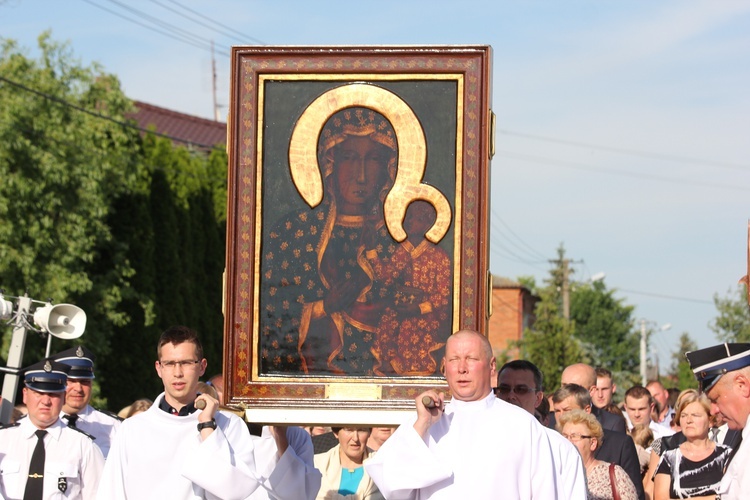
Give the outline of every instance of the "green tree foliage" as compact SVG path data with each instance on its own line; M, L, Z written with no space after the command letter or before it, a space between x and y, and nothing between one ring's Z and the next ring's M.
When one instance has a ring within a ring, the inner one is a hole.
M117 78L102 72L98 66L82 67L73 60L66 45L51 42L48 33L39 37L40 58L36 60L26 57L12 41L4 41L0 58L0 174L0 271L0 284L11 295L19 295L28 290L30 297L45 300L51 297L56 303L71 302L84 308L88 314L87 343L95 350L106 354L112 326L126 321L118 307L120 300L119 290L133 272L120 248L112 245L112 235L108 222L112 200L131 190L139 139L135 131L80 110L84 109L104 113L116 119L123 119L131 104L121 91ZM27 345L25 363L38 359L44 352L42 340L32 335ZM113 251L108 268L91 273L100 249L109 246ZM4 331L3 352L7 352L10 331Z
M562 246L558 249L559 265L550 271L550 277L545 282L545 286L540 288L530 279L524 279L526 286L531 285L531 289L542 299L535 305L535 313L536 319L532 327L525 329L522 340L518 342L522 359L528 359L537 365L543 373L545 390L549 391L559 388L562 370L568 365L579 362L586 362L580 342L574 337L574 323L562 316L562 282L563 278L562 263L565 257L565 252Z
M717 294L714 295L714 302L718 312L718 316L709 325L710 329L715 332L719 340L723 342L750 342L750 311L747 300L747 287L743 284L738 286L734 291L730 289L725 297L721 297Z
M581 343L583 348L592 365L606 368L613 372L615 382L622 386L628 387L632 384L631 375L638 372L639 360L635 353L639 352L639 335L634 331L633 316L634 306L625 305L623 300L614 297L615 290L607 290L603 281L598 281L591 284L576 284L571 293L570 316L575 325L575 336Z
M226 152L221 147L207 153L194 151L149 134L143 139L137 129L125 125L132 105L123 94L115 77L103 73L97 65L85 69L71 57L65 45L54 44L46 33L40 37L40 60L31 60L10 41L4 42L0 65L0 209L0 285L11 295L20 295L27 289L32 297L76 304L88 313L86 334L76 343L84 343L96 353L97 375L102 400L115 411L141 397L153 398L162 388L154 369L157 338L162 330L177 323L195 328L201 336L211 375L221 370L223 341L222 284L226 214ZM32 334L27 341L25 363L40 359L44 351L44 340ZM70 346L58 339L53 341L53 352ZM6 354L11 333L9 328L2 332Z
M697 388L697 383L695 377L685 356L686 352L697 350L698 348L697 344L692 340L687 332L683 332L680 337L678 350L672 354L672 364L670 372L670 378L672 382L680 391L691 388Z
M567 265L563 245L558 248L558 257L543 287L538 287L532 278L522 277L518 280L542 299L536 304L535 313L536 319L534 325L524 331L523 339L519 343L521 356L537 364L545 376L545 390L553 390L559 387L562 370L568 365L581 362L610 369L613 373L616 382L622 386L629 387L637 376L638 360L638 336L633 327L633 307L614 297L614 291L607 289L603 282L588 284L576 283L568 287L570 295L570 319L563 318L563 300L564 280L570 280L571 269L564 269Z
M584 358L580 344L573 334L573 323L562 317L558 304L557 292L548 286L539 292L541 300L537 304L535 310L536 320L532 328L527 328L524 332L523 338L520 342L521 356L535 363L543 373L545 390L550 391L559 388L562 370L568 365L575 363L588 361Z
M209 364L208 376L221 371L223 346L222 279L224 264L224 222L216 219L216 204L212 193L218 192L222 183L226 194L226 180L211 174L211 161L218 163L225 154L217 149L211 158L172 144L168 139L147 135L143 141L142 160L144 166L139 184L145 187L118 206L118 235L130 245L129 257L136 271L126 304L130 313L131 323L120 330L112 343L127 352L127 356L112 358L105 370L114 378L117 374L128 373L133 376L113 380L108 388L112 407L117 408L142 397L151 397L161 391L161 384L155 375L156 341L161 331L174 324L186 324L199 332Z

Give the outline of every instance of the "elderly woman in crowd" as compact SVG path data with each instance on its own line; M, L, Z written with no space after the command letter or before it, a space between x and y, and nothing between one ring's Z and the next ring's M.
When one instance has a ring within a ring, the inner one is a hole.
M662 452L654 480L654 500L665 500L671 498L699 498L714 499L731 450L715 443L709 438L710 420L710 403L706 395L691 388L682 392L678 398L675 417L676 422L687 440L675 448L666 450Z
M322 473L322 483L316 500L337 500L341 499L360 500L383 500L384 498L373 481L365 471L363 463L373 453L366 445L371 433L371 428L353 428L331 427L339 443L328 451L314 456L315 467Z
M616 492L621 500L637 500L638 497L633 483L625 471L618 465L595 459L595 452L602 443L603 431L595 416L582 410L574 410L563 414L559 417L557 426L562 435L574 444L581 455L586 470L587 488L587 500L613 500Z

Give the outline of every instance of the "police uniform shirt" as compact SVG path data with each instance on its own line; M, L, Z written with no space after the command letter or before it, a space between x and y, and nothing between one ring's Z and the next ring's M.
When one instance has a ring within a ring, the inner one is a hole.
M742 433L742 442L731 460L722 480L719 490L722 500L738 500L748 498L748 492L750 492L750 464L750 426L750 418L749 416Z
M82 411L78 413L78 418L76 422L76 427L95 438L94 444L98 446L106 460L110 448L121 422L118 418L101 411L95 409L88 404ZM67 419L62 418L66 413L61 412L60 416L64 424L68 424Z
M81 432L68 428L60 419L47 429L48 433L44 438L46 456L45 460L43 486L43 496L44 500L61 499L80 499L87 500L95 498L99 479L104 463L103 455L90 438ZM29 418L24 418L16 425L0 429L0 497L10 500L22 499L27 479L31 457L38 440L35 433L38 429Z

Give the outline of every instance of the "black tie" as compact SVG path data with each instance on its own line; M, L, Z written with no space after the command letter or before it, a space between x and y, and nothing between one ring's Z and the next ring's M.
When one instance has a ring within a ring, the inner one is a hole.
M41 500L43 496L43 484L45 457L44 435L48 434L46 430L37 430L35 433L38 440L31 458L28 477L25 489L23 500Z
M720 431L719 428L711 428L710 431L710 438L713 442L718 444L718 435Z
M76 414L72 414L70 415L64 415L64 417L68 422L68 427L75 428L77 428L76 423L80 415Z

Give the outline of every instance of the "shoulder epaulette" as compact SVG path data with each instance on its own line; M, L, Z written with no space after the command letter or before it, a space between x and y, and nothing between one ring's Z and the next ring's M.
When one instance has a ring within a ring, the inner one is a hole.
M20 425L20 422L16 422L14 423L8 424L4 424L0 423L0 430L2 430L12 428Z
M104 414L112 418L121 422L125 420L115 413L108 410L103 410L96 408L94 408L94 410Z
M70 430L78 432L89 438L93 441L95 441L96 438L95 437L80 429L76 427L70 427L66 426L65 428Z

